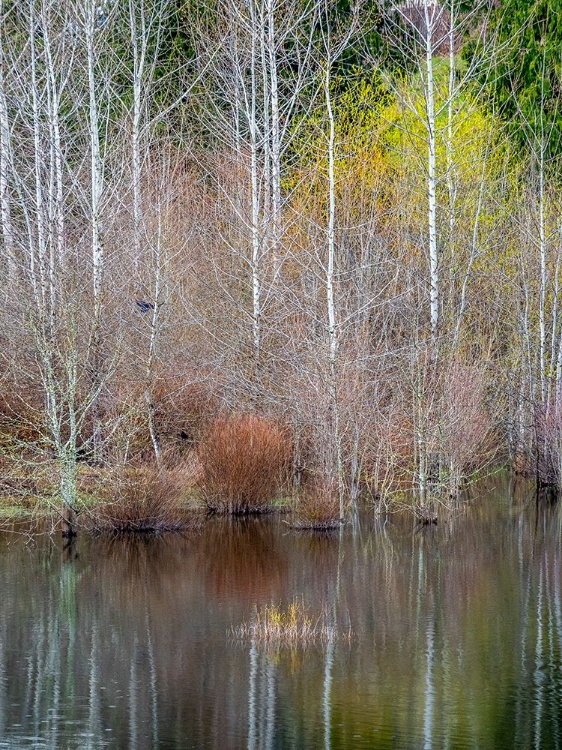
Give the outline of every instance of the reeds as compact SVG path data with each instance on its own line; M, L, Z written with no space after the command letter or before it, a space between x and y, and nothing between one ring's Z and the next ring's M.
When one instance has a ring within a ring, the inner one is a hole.
M290 460L292 446L288 431L271 419L251 414L244 414L216 420L199 446L198 453L202 472L201 487L208 510L216 513L243 514L269 511L283 486Z
M233 629L232 634L235 639L247 641L255 641L266 646L287 647L293 647L297 646L306 647L318 643L324 643L335 640L338 635L337 628L328 622L326 611L314 618L301 600L293 600L285 609L274 604L269 604L255 610L252 620Z

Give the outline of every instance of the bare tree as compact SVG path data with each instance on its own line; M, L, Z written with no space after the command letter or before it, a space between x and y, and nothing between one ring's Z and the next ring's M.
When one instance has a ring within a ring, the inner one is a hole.
M101 395L111 375L118 354L102 355L102 331L105 258L103 232L107 132L110 79L100 83L97 63L103 32L95 3L55 3L50 0L38 0L28 5L25 15L13 6L6 21L9 31L3 35L4 89L12 94L2 114L4 189L11 197L10 214L2 214L4 238L13 244L17 268L11 312L22 324L35 355L19 360L28 377L40 383L44 398L44 439L50 444L57 464L66 534L72 535L76 530L77 465L79 448L100 457L102 433L99 406ZM100 106L100 96L107 103L104 111Z
M269 327L267 315L281 267L281 248L284 229L281 182L289 146L293 137L294 119L306 84L310 81L311 35L317 10L313 3L300 4L289 0L259 0L244 4L231 0L220 3L218 29L213 25L196 40L208 96L205 128L217 150L231 165L227 181L219 164L214 174L219 195L225 206L225 214L232 217L228 230L221 235L228 253L237 258L250 290L251 307L241 315L250 325L252 389L259 391L264 357L264 336ZM231 282L225 278L224 284L227 288ZM222 39L217 47L217 33ZM228 191L236 184L233 194Z
M462 12L459 3L430 0L409 0L404 3L391 2L382 7L385 30L389 43L396 46L401 57L403 72L413 71L419 82L412 81L405 87L391 75L385 74L385 80L397 97L407 116L401 126L412 139L421 143L427 149L423 165L427 201L426 224L426 237L429 272L429 306L432 344L436 353L441 330L443 299L441 285L443 249L447 237L440 236L440 209L438 195L440 184L445 183L448 195L448 218L449 242L453 242L455 231L455 183L454 122L468 106L465 93L490 64L493 46L486 36L486 0L475 4L469 12ZM463 69L457 68L456 55L460 39L476 18L478 19L478 33L477 54L473 55L471 62ZM448 61L448 74L445 91L436 77L435 69L438 56ZM445 141L446 163L444 173L439 173L437 156L439 141ZM469 275L472 264L469 260ZM415 122L419 128L411 126Z

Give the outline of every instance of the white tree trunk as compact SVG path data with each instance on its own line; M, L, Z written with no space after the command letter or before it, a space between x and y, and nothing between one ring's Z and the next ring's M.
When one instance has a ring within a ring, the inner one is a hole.
M93 270L93 283L94 315L97 322L101 318L101 312L104 268L105 263L102 233L102 199L104 187L103 168L100 139L99 124L98 94L96 80L95 36L96 26L96 4L91 0L87 0L84 28L87 56L87 66L89 105L89 116L90 176L91 189L90 193L91 235Z
M547 403L549 407L552 402L552 396L553 384L555 388L558 380L557 357L557 342L558 320L558 310L560 290L560 269L561 259L560 246L558 246L556 258L556 263L554 277L553 301L551 327L550 334L550 368L551 372L548 381Z
M557 416L561 414L562 408L562 326L558 333L557 306L553 316L553 347L557 348L556 360L553 352L552 362L556 361L555 380L555 403ZM555 301L557 305L557 300L559 291L558 284L558 268L561 261L562 251L562 226L559 229L559 239L557 267L557 273Z
M129 0L129 13L131 36L131 44L133 59L132 83L133 93L133 112L131 132L131 144L133 211L133 251L134 263L137 268L141 258L141 243L143 218L142 211L141 178L142 167L141 154L141 127L143 87L146 52L146 30L144 1ZM140 45L139 42L139 30L137 26L137 9L140 14Z
M266 0L267 8L268 43L269 69L269 81L271 108L270 152L271 156L271 231L272 241L271 246L274 277L278 274L280 267L279 250L281 219L281 133L276 44L277 38L275 24L275 0Z
M147 409L149 432L158 468L162 470L162 453L155 418L155 411L151 386L156 358L159 328L160 308L160 302L162 287L162 276L163 272L161 207L158 206L158 232L154 252L155 269L153 295L154 303L150 323L150 332L146 371L145 401Z
M435 352L437 351L439 331L439 309L440 305L439 286L439 265L437 239L437 203L436 190L437 186L436 167L436 133L435 110L435 90L433 68L434 41L433 36L434 24L438 6L428 0L424 0L424 7L426 34L425 42L426 72L425 86L428 159L427 189L428 193L428 228L430 275L430 311L432 340Z
M15 254L15 246L10 205L9 178L12 162L10 134L4 72L5 64L3 19L4 9L3 0L0 0L0 220L2 227L2 236L7 265L8 280L11 284L15 281L17 272L17 264Z
M335 237L336 200L335 167L335 120L332 103L330 61L327 60L324 78L324 88L325 102L329 128L328 143L328 180L329 186L328 209L327 244L328 255L326 273L326 287L328 322L330 390L330 403L333 420L333 434L332 438L335 455L335 469L338 491L340 519L344 519L345 505L342 451L340 429L340 419L338 397L338 330L336 310L335 277L336 248Z
M261 356L261 293L262 289L261 278L261 217L259 173L259 136L257 120L258 86L257 76L259 45L258 22L254 0L249 1L251 28L251 71L249 113L249 130L251 161L251 243L252 247L251 262L252 292L252 323L253 353L256 366L258 369Z
M97 6L94 0L86 0L84 20L84 33L87 56L87 65L89 116L88 120L90 156L90 220L93 281L93 325L91 362L93 387L97 391L97 384L102 380L102 343L101 336L102 314L102 299L105 264L102 221L102 201L104 185L103 163L101 149L98 98L98 88L96 80L96 32ZM100 461L102 448L102 431L99 398L92 407L94 461Z
M453 126L454 118L455 86L455 17L453 0L451 0L448 38L449 46L449 75L448 84L447 117L446 160L446 171L449 207L449 252L453 250L454 246L455 224L456 188L454 176L454 130Z
M539 235L540 257L540 283L539 306L539 330L540 334L539 351L540 380L541 400L542 405L546 404L547 384L546 361L546 318L545 307L547 291L547 249L545 225L545 214L544 157L544 144L541 136L539 167Z
M63 266L65 258L65 221L63 155L60 114L60 99L68 81L68 71L72 63L72 55L66 63L66 69L61 72L53 54L51 44L51 34L43 32L43 44L48 93L47 102L47 113L49 130L50 150L49 181L48 202L49 206L50 244L49 264L50 268L50 303L53 328L54 327L57 303L57 269ZM48 9L43 8L42 28L49 29L50 21Z
M43 192L43 173L44 155L41 140L40 85L37 72L36 23L37 23L34 10L30 5L30 48L32 111L34 156L35 204L34 208L35 220L35 240L30 249L30 268L32 276L36 280L35 285L36 302L43 325L50 318L49 311L46 305L48 299L46 258L47 254L47 242L45 222Z

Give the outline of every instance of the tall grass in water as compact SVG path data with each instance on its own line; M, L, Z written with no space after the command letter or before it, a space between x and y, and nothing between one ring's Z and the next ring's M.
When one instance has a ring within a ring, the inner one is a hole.
M292 446L288 431L271 419L250 414L245 414L216 420L199 446L198 451L202 474L201 487L208 510L218 513L241 514L263 512L271 508L284 483L290 462Z
M307 646L320 642L327 642L335 639L337 635L337 629L328 623L328 619L325 612L316 617L312 616L302 601L295 600L285 609L272 603L256 610L254 616L249 623L244 623L231 631L235 639L246 640L254 640L264 645L281 646Z

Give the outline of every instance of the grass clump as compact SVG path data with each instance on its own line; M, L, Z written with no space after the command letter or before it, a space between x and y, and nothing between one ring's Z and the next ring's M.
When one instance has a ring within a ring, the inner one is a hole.
M323 643L334 640L338 634L336 628L328 623L326 612L316 617L312 616L302 601L293 600L286 609L274 604L269 604L255 610L252 620L233 629L233 636L237 639L246 641L251 640L266 645L281 647L309 646L315 643Z
M263 512L271 509L284 483L291 458L292 444L287 430L271 419L251 414L245 414L218 419L213 423L199 447L198 452L202 475L200 485L208 510L215 513L230 514L242 514Z

